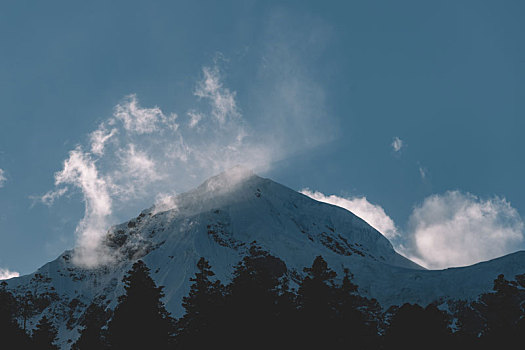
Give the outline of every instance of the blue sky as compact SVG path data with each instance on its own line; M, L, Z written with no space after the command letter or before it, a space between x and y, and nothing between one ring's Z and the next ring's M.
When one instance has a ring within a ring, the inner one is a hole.
M107 225L122 221L168 196L189 189L221 169L239 161L256 168L259 173L297 190L309 189L310 195L359 211L363 217L391 239L397 250L431 268L464 265L524 248L522 217L525 213L525 165L522 160L525 147L525 87L524 4L519 1L358 1L323 2L203 1L134 1L48 2L14 1L2 3L0 14L0 231L0 269L28 273L78 243L86 230L101 230L92 222ZM78 179L91 164L96 170L99 191L91 198ZM92 134L109 135L115 129L102 155L92 152ZM64 165L75 153L82 166L65 173ZM100 194L109 196L110 208L101 207ZM151 169L168 169L170 174L146 173ZM132 157L136 168L119 166ZM161 153L172 146L182 153Z

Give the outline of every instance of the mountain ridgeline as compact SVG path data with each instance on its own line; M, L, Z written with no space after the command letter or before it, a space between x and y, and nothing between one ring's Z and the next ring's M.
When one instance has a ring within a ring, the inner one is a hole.
M144 266L153 286L164 286L157 294L150 292L149 297L160 301L156 328L174 329L179 342L186 342L192 335L182 336L190 329L187 316L196 295L195 285L212 269L214 274L207 287L217 291L215 306L225 307L224 300L239 302L244 298L243 289L253 287L238 285L242 264L255 253L264 255L264 269L272 273L260 273L261 282L275 283L270 294L263 292L245 302L262 303L270 298L271 304L288 303L288 317L293 317L307 299L298 298L305 290L307 280L322 261L330 276L323 283L330 287L329 294L319 285L311 300L326 298L332 305L344 302L339 299L341 294L350 295L354 306L347 312L359 309L359 326L367 334L388 334L387 326L399 318L406 327L408 314L432 319L447 330L458 330L460 319L471 328L468 333L482 332L487 322L481 307L471 307L476 300L483 304L482 296L504 290L519 299L522 295L522 284L510 280L525 272L525 252L519 252L497 259L467 267L433 271L426 270L397 253L387 239L364 221L347 210L314 200L268 179L261 178L243 169L237 168L211 178L195 189L175 197L171 208L154 207L143 211L138 217L109 229L103 244L116 260L111 264L88 269L73 264L75 251L67 251L32 274L8 280L3 288L18 304L18 310L13 316L17 323L28 332L50 320L57 330L56 345L66 350L79 341L81 330L101 328L111 331L111 320L118 322L120 310L135 299L127 296L131 287L130 272L136 269L138 260ZM351 321L330 323L333 330L344 333L355 317L338 315ZM317 332L306 323L300 332ZM248 327L239 319L237 327ZM295 327L287 323L278 328ZM444 317L439 309L449 311ZM359 308L354 307L357 300L361 304ZM327 314L322 317L334 318Z

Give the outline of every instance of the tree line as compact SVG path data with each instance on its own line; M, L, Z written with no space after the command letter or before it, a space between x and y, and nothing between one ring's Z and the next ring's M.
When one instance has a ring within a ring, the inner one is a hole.
M185 314L177 319L171 318L163 303L163 287L156 286L144 261L137 261L123 279L125 294L119 297L117 307L112 311L99 302L91 304L82 317L80 337L72 345L72 349L204 349L209 348L248 349L278 349L285 348L308 349L433 349L474 347L484 349L508 346L525 341L525 324L523 302L525 298L525 273L508 282L501 274L494 282L493 291L482 295L474 302L459 301L448 304L448 312L441 310L433 303L425 307L415 304L406 304L383 310L377 301L360 296L349 269L344 269L342 279L338 277L321 256L316 257L311 266L304 268L304 276L294 281L296 288L291 289L284 262L253 244L247 255L235 266L232 281L226 285L217 279L208 261L202 257L197 264L197 271L192 278L189 294L182 299ZM24 331L17 320L17 301L4 286L0 290L0 342L6 344L18 344L17 348L56 349L56 329L50 320L43 316L31 335Z

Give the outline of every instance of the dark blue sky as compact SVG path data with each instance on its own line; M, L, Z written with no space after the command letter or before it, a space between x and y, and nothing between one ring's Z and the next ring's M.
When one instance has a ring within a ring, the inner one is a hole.
M89 134L114 113L114 108L127 96L134 93L143 108L159 107L166 114L177 113L180 119L204 101L193 96L204 67L219 67L222 87L231 93L253 140L264 143L279 140L261 174L298 190L305 188L347 198L362 198L384 209L400 233L397 248L431 266L442 267L463 262L430 257L416 238L447 233L460 222L463 229L452 233L468 246L478 227L487 227L509 240L496 252L473 253L473 261L523 248L521 215L525 215L524 161L525 132L525 4L520 1L293 1L289 2L253 1L83 1L8 1L0 6L0 167L5 178L0 189L0 267L27 274L75 244L75 228L84 215L84 202L80 191L71 190L49 207L34 199L54 189L54 174L61 170L70 150L89 143ZM150 196L138 196L116 203L111 223L126 219L154 202ZM171 183L174 191L190 189L211 174L209 170ZM437 228L430 223L438 219L449 222L451 226ZM392 143L395 136L403 141L400 151L393 150ZM434 212L440 206L459 209L445 214ZM162 191L169 191L169 183L163 183Z

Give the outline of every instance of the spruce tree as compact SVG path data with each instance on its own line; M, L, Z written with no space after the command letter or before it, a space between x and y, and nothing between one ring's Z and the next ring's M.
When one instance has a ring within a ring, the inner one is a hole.
M32 339L34 345L36 349L43 350L56 350L59 348L54 344L57 339L57 335L58 333L56 328L50 320L45 316L43 316L38 323L33 331Z
M450 347L450 330L448 327L448 318L445 312L442 311L432 304L424 308L419 305L406 303L402 306L394 310L385 338L386 344L385 349L420 349L424 347L428 349L443 349Z
M189 295L184 297L182 304L186 312L182 318L177 321L177 333L176 342L178 347L183 349L190 348L204 348L217 341L216 337L218 332L220 314L224 311L223 306L223 287L219 281L212 281L211 278L215 275L208 261L202 257L197 264L198 270L190 281L194 283L191 285Z
M516 282L506 280L501 273L494 281L493 292L484 294L480 298L479 302L473 305L480 313L485 323L482 335L482 342L489 348L497 346L509 346L518 340L518 326L523 316L523 311L521 305L523 296Z
M105 345L102 328L104 327L108 319L108 313L103 306L93 302L87 309L80 323L83 328L77 341L73 344L72 349L77 350L104 349Z
M16 320L16 315L18 311L18 304L15 298L7 289L7 283L3 280L0 284L0 348L10 349L14 349L18 348L22 349L30 347L30 338L19 326Z
M307 276L303 279L298 291L298 299L300 318L300 323L303 335L301 339L303 346L309 346L318 347L327 346L333 348L337 342L334 338L336 330L335 323L335 315L334 303L336 290L334 280L336 276L335 272L329 268L326 262L321 256L317 256L314 261L311 267L303 269Z
M334 340L338 347L345 348L349 343L360 349L376 349L378 346L378 327L377 323L381 316L381 308L376 300L370 300L358 294L358 286L352 282L353 275L350 273L349 269L345 268L342 284L336 288L334 299L335 315L335 331Z
M172 330L172 321L161 300L164 295L161 287L157 287L155 283L150 276L148 268L144 262L139 260L123 279L124 286L126 293L119 298L119 304L116 308L112 319L109 325L107 339L111 349L165 349L169 346Z
M226 303L228 312L228 326L236 330L236 335L231 337L234 348L250 347L265 348L275 346L276 340L284 336L282 305L279 304L280 294L283 290L282 277L286 271L286 266L283 261L271 255L253 243L244 259L236 265L232 281L228 288Z

